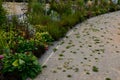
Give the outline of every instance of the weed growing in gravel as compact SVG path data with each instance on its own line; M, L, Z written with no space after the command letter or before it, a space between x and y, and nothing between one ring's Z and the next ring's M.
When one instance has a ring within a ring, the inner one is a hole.
M91 60L88 61L91 62Z
M87 72L85 73L88 75L91 73Z
M53 73L57 73L57 71L55 70L53 70Z
M74 54L76 54L75 50L73 53Z
M58 71L59 70L63 69L61 67L57 67Z
M90 56L93 56L91 53Z
M63 70L63 72L66 72L66 70Z
M74 44L70 46L76 46Z
M71 75L67 75L68 78L71 78L73 76Z
M93 28L92 28L91 29L93 32L97 32L101 30Z
M88 47L92 47L92 45L88 45Z
M96 49L91 51L94 53L96 53L100 54L105 52L105 50L103 49Z
M99 47L104 47L104 45L99 45Z
M59 54L60 58L61 57L65 56L63 54Z
M104 35L101 35L101 37L104 37Z
M61 52L64 53L66 51L64 50Z
M82 48L83 46L82 45L78 46Z
M54 48L53 51L56 52L57 50L58 49Z
M70 44L72 44L72 42L67 43Z
M95 60L98 60L98 58L95 58Z
M116 53L119 53L119 51L116 51Z
M107 78L104 80L111 80L111 78Z
M63 60L63 58L58 58L58 60Z
M76 38L80 38L80 35L77 35Z
M74 70L75 72L79 72L79 68L75 68Z
M47 68L47 65L43 65L42 68Z
M79 62L82 64L83 64L83 62Z
M60 44L60 45L64 44L64 42L63 40Z
M66 46L66 49L68 49L72 46Z
M64 36L67 38L68 38L68 36Z
M98 72L99 71L97 67L95 66L93 66L92 71L94 72Z
M86 56L84 59L87 60Z

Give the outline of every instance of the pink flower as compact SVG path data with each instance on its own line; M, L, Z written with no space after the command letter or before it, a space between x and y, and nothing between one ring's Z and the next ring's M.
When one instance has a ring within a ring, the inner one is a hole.
M4 58L4 56L2 55L0 55L0 60Z

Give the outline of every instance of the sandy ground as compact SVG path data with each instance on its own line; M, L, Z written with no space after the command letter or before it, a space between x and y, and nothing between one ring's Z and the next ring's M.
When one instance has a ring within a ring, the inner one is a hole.
M96 17L89 19L86 21L80 24L76 25L77 26L70 31L69 31L66 37L59 41L55 43L55 45L48 51L46 53L40 60L40 64L41 62L44 66L44 70L43 68L42 74L38 75L39 76L35 79L33 80L120 80L120 11L116 12L114 12L112 13L106 14Z

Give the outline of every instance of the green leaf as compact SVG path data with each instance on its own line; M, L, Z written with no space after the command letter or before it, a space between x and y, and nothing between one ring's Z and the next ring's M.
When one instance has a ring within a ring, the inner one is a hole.
M32 61L36 60L36 57L35 56L32 56L31 60L34 60Z
M25 63L25 61L21 59L19 59L19 63L20 65Z
M36 60L32 63L36 65L39 64L37 60Z
M18 61L20 60L16 59L18 60L16 60L11 64L15 67L19 66Z

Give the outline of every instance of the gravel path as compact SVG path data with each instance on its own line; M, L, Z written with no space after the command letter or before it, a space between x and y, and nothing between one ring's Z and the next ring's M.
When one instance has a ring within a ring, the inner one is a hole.
M7 17L9 21L11 21L13 17L14 16L15 16L21 21L25 20L23 19L26 18L25 14L27 11L27 3L20 2L22 3L14 2L4 2L2 5L6 11L7 13Z
M44 65L44 68L42 74L38 75L38 77L34 80L120 80L120 36L120 11L102 15L89 19L86 21L78 25L70 31L68 32L67 36L60 41L56 43L55 44L43 57L44 58L39 61ZM53 48L53 53L52 51Z
M27 3L23 3L11 2L4 2L2 6L4 7L8 14L9 15L15 15L24 14L27 10Z

